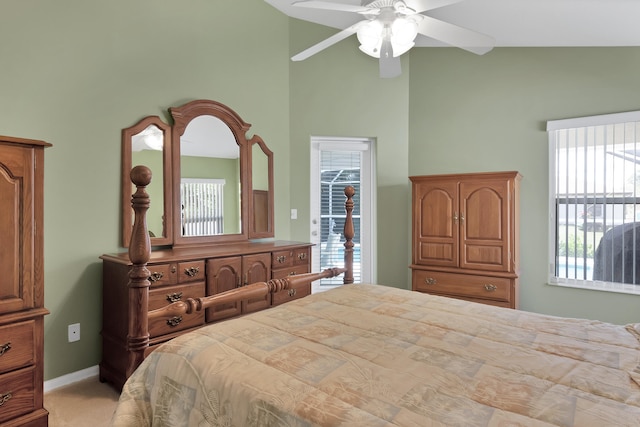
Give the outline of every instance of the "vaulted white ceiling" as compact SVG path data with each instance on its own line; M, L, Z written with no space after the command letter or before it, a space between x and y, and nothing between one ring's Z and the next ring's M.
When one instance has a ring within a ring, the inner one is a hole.
M459 3L428 11L423 14L494 37L497 47L604 46L640 46L640 0L465 0ZM360 15L353 13L317 10L291 6L292 0L264 0L289 16L342 30L362 19ZM419 35L416 41L416 46L444 46L441 42ZM360 6L362 0L327 0Z

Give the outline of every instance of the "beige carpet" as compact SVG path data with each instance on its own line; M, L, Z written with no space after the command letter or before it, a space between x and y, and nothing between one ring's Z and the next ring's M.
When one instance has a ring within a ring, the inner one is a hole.
M116 406L119 395L112 387L104 383L100 383L97 377L71 384L51 391L44 394L44 406L49 412L49 427L98 427L109 426L111 418Z

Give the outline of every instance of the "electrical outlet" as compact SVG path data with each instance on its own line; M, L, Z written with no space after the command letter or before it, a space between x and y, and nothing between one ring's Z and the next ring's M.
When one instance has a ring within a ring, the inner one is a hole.
M81 324L77 323L76 324L72 324L68 326L68 342L75 342L80 340L80 325Z

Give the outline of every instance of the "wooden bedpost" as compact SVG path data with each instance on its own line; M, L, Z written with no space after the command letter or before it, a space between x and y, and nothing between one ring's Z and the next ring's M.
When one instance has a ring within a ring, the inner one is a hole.
M344 254L344 267L348 270L344 273L343 280L343 284L350 284L354 282L353 269L353 249L354 245L353 240L355 233L354 229L352 213L354 206L353 197L355 193L355 188L352 186L347 186L344 190L346 198L345 206L346 214L344 229L344 233L345 241L344 245L345 249Z
M151 180L152 174L150 169L144 166L135 166L130 173L131 180L137 189L132 198L131 204L134 211L134 221L129 248L129 256L132 266L129 275L129 327L127 339L127 346L130 351L126 371L127 379L144 359L144 353L149 343L149 335L147 318L148 296L150 284L149 279L150 273L147 267L151 251L150 238L147 230L146 213L151 203L146 188Z

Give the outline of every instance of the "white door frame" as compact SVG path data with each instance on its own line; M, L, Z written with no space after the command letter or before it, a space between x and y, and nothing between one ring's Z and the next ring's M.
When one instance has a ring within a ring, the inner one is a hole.
M376 200L375 141L371 138L337 137L331 137L311 136L310 164L310 241L316 245L320 244L320 171L320 151L358 151L362 152L360 177L363 194L359 194L361 215L360 222L361 280L364 283L376 283L376 242L375 235L376 213ZM320 267L320 257L319 251L313 251L312 262L312 271L318 271Z

